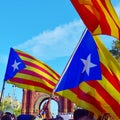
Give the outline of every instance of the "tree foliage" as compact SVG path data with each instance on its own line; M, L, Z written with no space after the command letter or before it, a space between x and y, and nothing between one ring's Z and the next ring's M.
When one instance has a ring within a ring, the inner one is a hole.
M15 99L14 101L11 96L6 96L8 97L3 98L1 103L0 106L0 110L4 112L9 112L15 114L17 116L21 114L21 103L20 103Z
M112 45L112 49L109 51L114 55L112 56L116 56L115 57L118 61L119 63L120 61L120 41L118 40L114 40Z

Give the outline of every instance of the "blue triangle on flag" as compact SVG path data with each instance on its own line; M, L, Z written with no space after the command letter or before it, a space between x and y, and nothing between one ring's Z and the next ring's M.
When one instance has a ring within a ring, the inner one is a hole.
M26 67L24 62L22 60L18 55L16 51L12 48L10 50L9 57L7 65L7 67L4 79L5 81L10 79L14 77L16 74L18 72Z

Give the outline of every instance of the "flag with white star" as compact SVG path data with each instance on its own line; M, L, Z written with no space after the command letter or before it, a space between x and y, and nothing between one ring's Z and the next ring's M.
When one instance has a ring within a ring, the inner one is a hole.
M25 68L25 64L24 63L18 55L17 52L16 53L12 47L10 50L10 52L8 62L6 72L4 79L5 81L10 79L14 77L16 74L16 73Z
M96 43L95 43L94 39L91 34L87 29L84 34L83 37L79 42L78 46L77 46L75 51L73 55L68 63L68 64L59 81L55 89L53 90L56 92L72 88L78 87L81 82L91 80L101 80L102 78L100 66L100 62L99 55L97 49Z

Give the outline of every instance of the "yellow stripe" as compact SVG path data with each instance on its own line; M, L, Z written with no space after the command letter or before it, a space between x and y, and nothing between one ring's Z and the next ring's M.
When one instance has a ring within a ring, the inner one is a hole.
M33 64L34 64L44 69L51 74L57 79L59 79L56 72L51 70L52 69L46 66L42 63L37 60L35 60L21 56L21 59L24 60L25 60L32 63Z
M110 27L111 31L111 35L112 35L117 38L119 38L119 32L118 28L115 23L115 21L113 21L113 20L106 9L104 7L101 2L102 1L97 1L104 13L106 17L106 19ZM106 4L108 4L109 3L108 0ZM113 12L111 9L110 12ZM115 17L114 15L113 17ZM111 4L109 4L109 5L110 5Z
M69 99L70 100L78 106L89 110L94 113L96 110L97 114L101 112L96 108L95 107L95 106L89 103L87 103L87 102L82 100L78 98L76 94L69 90L65 90L63 91L57 92L58 94ZM90 108L91 108L91 109L90 110Z
M47 86L51 87L49 88L53 88L55 87L43 79L35 77L29 75L23 74L17 73L19 74L15 74L17 75L13 78L19 78L23 79L23 84L24 82L24 80L29 81L38 82L46 85Z
M109 113L112 113L113 115L116 116L115 112L112 109L110 106L101 96L94 88L94 86L93 87L88 84L89 83L83 82L80 84L80 86L79 86L81 90L85 93L86 93L86 96L87 94L91 96L101 103L101 107L104 108L104 110L106 110L108 112L109 111ZM97 82L100 83L102 82L102 84L99 85L103 86L104 83L106 85L110 83L107 80L105 81L105 80L100 81L98 80ZM108 90L110 88L108 87L108 89L107 89L107 87L105 88L106 91L108 91L109 94L109 91ZM111 92L113 93L113 91L110 91L110 94L111 94ZM94 112L94 110L92 112ZM96 112L97 115L97 112ZM118 97L116 96L116 97ZM108 86L109 86L109 85ZM118 91L117 91L118 92ZM92 109L92 108L91 108Z
M93 97L98 101L106 104L106 103L102 97L98 94L94 87L92 87L87 83L86 82L82 82L79 87L81 90L87 94L88 94Z
M26 69L30 71L34 71L36 73L43 76L48 79L51 80L55 83L57 83L59 81L55 79L49 75L44 72L37 69L33 67L29 66L28 65Z
M34 63L35 60L35 64L36 64L41 67L45 69L46 71L50 71L51 75L52 73L53 75L56 79L59 79L58 75L60 75L56 72L50 67L46 64L39 60L38 60L32 56L19 50L15 49L15 51L29 56L33 58L33 59L28 58L21 55L19 55L21 59L25 60L29 62Z
M82 108L86 109L94 113L96 117L97 117L102 114L101 113L94 105L93 105L83 100L79 99L76 101L78 101L77 104L79 106Z
M100 82L98 79L98 83L108 92L108 95L109 93L111 97L112 96L119 104L120 102L120 100L118 96L120 95L119 91L116 89L115 88L104 76L102 76L103 78ZM113 93L113 91L114 91L114 92Z
M78 106L86 109L91 111L91 112L95 113L96 116L98 116L102 113L95 107L97 105L93 105L89 103L88 102L78 98L77 95L72 92L73 91L68 90L64 90L64 91L57 92L59 95L67 98L77 105ZM85 82L83 82L80 84L80 88L84 93L85 91L86 95L88 94L94 98L101 103L101 107L105 109L103 110L105 110L110 113L112 113L113 116L115 116L115 118L119 118L118 117L109 105L101 96L95 89Z
M90 104L87 102L83 100L79 100L78 98L78 102L80 103L77 103L79 107L80 105L81 107L90 111L94 113L96 117L100 116L101 114L101 112L97 109L96 109L95 105ZM109 108L107 108L107 112L108 110L110 114L111 113L114 117L115 118L117 119L115 120L119 120L119 117L113 112L115 111L110 112Z
M95 30L94 29L93 36L95 34L99 34L97 33L101 34L102 32L102 28L101 30L100 23Z
M105 64L104 65L108 70L111 74L114 73L118 79L120 81L119 77L120 79L120 72L119 74L120 68L120 64L118 62L111 54L104 45L98 36L97 36L95 37L94 38L94 39L99 49L98 50L100 58L101 63Z
M75 100L76 102L77 95L72 92L73 91L67 90L63 90L65 91L61 91L57 92L58 95L63 96L69 99L74 103L76 103Z
M48 90L43 88L30 85L22 84L14 82L8 81L8 83L13 84L18 87L21 88L23 88L35 91L40 91L41 92L42 91L44 93L50 94L52 93L48 91Z
M120 22L117 14L115 10L112 5L110 0L105 0L106 5L108 9L108 11L111 11L109 12L112 17L112 20L113 18L118 27L120 27ZM109 1L109 2L108 3L108 1Z

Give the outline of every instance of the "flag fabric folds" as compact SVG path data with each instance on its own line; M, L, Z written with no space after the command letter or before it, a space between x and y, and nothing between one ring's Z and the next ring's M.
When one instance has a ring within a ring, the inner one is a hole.
M11 48L12 49L12 53L10 50L10 53L7 68L5 76L5 80L7 80L7 82L13 84L18 87L27 89L31 90L38 91L46 93L51 94L54 88L60 77L54 70L44 63L40 61L28 54L19 50ZM12 72L16 72L11 76L9 78L9 74L10 76ZM21 68L22 64L25 67Z
M91 32L93 35L104 34L109 35L115 37L120 40L120 22L118 17L112 5L110 0L71 0L72 3L75 8L83 21L87 27Z
M101 115L101 113L106 113L104 112L110 113L114 116L116 120L119 120L120 118L120 113L119 115L120 107L120 66L116 59L114 58L101 41L100 38L96 37L94 37L94 38L97 45L100 58L100 62L102 75L102 80L97 80L82 82L78 87L67 90L64 90L56 93L67 98L73 102L78 106L86 109L92 112L97 116ZM74 83L75 79L74 81L73 79L73 85ZM69 84L68 82L67 86ZM72 72L71 73L72 75Z
M96 44L91 34L88 30L85 30L84 34L83 35L83 39L82 37L78 44L78 45L71 58L69 63L59 81L56 88L55 87L55 91L58 91L73 88L77 87L82 81L95 80L100 80L102 79L101 75L100 62L98 53Z

